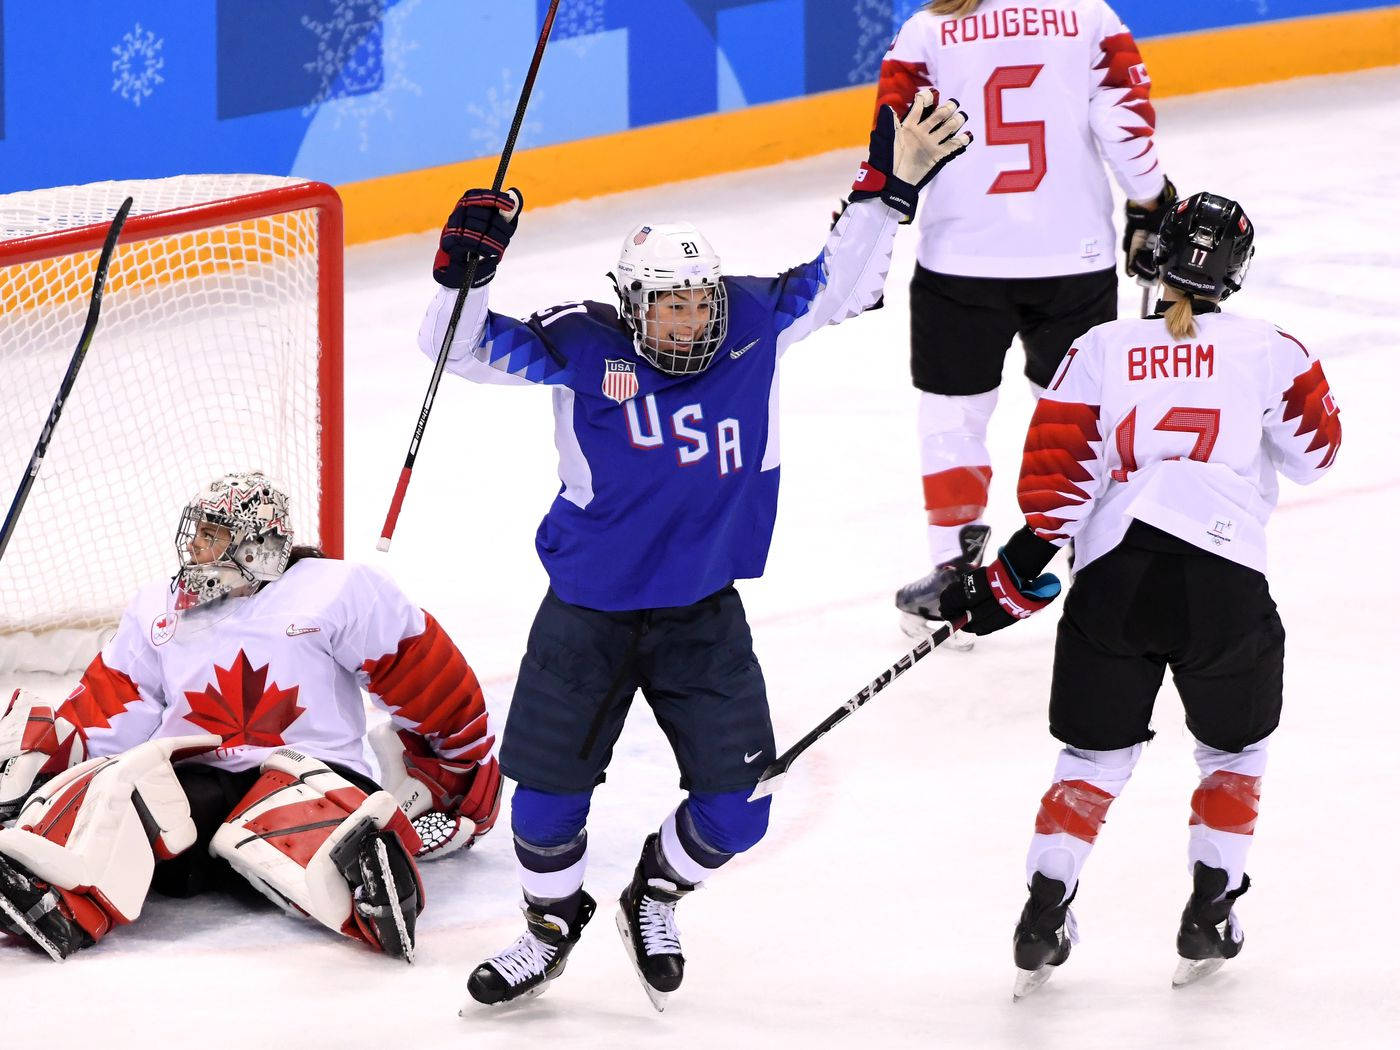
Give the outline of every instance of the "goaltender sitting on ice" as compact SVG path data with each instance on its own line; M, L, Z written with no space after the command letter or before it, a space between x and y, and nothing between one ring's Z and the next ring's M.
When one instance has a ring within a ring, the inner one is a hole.
M225 475L200 492L183 511L176 541L182 567L173 579L145 586L131 601L115 634L66 700L56 705L23 690L14 692L0 723L0 818L15 823L0 832L0 927L59 960L138 918L149 889L172 898L256 889L291 915L308 917L389 955L412 959L415 922L425 900L415 861L460 849L493 827L502 787L480 686L463 656L431 615L412 604L386 576L365 566L325 558L314 548L294 546L287 497L258 472ZM361 687L390 714L390 722L369 733L386 790L372 780L364 752L366 716Z

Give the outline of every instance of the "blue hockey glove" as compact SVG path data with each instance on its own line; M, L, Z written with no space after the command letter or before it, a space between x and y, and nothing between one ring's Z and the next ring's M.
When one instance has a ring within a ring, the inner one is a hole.
M897 120L894 110L888 106L881 107L870 137L869 155L857 175L850 196L852 202L877 197L902 214L902 223L911 221L916 211L919 192L942 167L965 150L972 141L972 133L962 130L968 117L959 110L956 98L935 106L935 94L925 88L917 93L908 112L902 121Z
M1039 560L1041 569L1056 548L1023 529L999 550L997 559L987 566L962 571L940 594L939 605L941 618L952 621L965 614L970 618L963 630L974 635L990 634L1028 617L1049 605L1061 591L1060 581L1055 575L1038 571L1027 583L1022 583L1022 573L1018 573L1008 552L1020 553L1024 576L1032 576L1026 566ZM1029 548L1029 562L1025 556ZM1050 550L1042 551L1040 545Z
M481 287L490 282L516 228L523 202L520 192L513 188L504 193L495 193L487 189L469 189L457 203L443 228L433 270L434 279L446 288L462 288L472 257L479 259L472 286Z

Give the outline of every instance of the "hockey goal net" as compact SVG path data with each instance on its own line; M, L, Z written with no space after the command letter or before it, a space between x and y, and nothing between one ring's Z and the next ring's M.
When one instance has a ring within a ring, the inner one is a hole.
M172 574L177 566L174 539L182 506L201 486L224 472L258 468L288 488L298 543L316 543L337 557L342 547L342 219L339 197L329 185L273 176L206 175L62 187L0 196L0 514L20 482L83 327L99 252L112 217L127 195L135 200L108 274L97 332L0 568L0 671L64 671L85 665L140 585Z

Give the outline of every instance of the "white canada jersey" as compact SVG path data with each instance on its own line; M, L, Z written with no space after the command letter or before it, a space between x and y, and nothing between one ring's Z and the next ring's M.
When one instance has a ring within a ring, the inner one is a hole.
M466 762L484 759L492 746L481 689L467 662L431 616L412 604L386 575L365 565L308 557L256 593L181 610L168 580L144 587L126 609L116 632L59 711L85 738L88 757L117 754L149 739L207 732L223 737L221 749L196 759L233 772L258 766L273 750L285 746L369 775L363 752L366 722L363 686L398 726L423 735L439 756Z
M1029 526L1040 536L1059 545L1074 537L1076 568L1086 565L1118 545L1132 520L1140 520L1203 549L1264 573L1266 566L1265 525L1278 499L1277 470L1302 485L1315 481L1332 466L1341 442L1340 416L1321 365L1297 339L1262 321L1214 312L1196 315L1197 335L1184 341L1171 337L1162 318L1116 321L1094 327L1072 347L1034 412L1024 451L1018 493Z
M1114 268L1116 259L1112 196L1102 164L1107 161L1128 198L1142 200L1156 199L1164 184L1153 141L1155 125L1148 74L1130 31L1103 0L1055 0L1038 4L1001 0L982 0L973 13L961 18L919 11L904 24L883 61L877 101L905 115L917 90L928 85L943 99L957 98L976 140L962 157L942 170L919 206L920 238L917 257L923 268L951 275L1002 278L1062 276Z

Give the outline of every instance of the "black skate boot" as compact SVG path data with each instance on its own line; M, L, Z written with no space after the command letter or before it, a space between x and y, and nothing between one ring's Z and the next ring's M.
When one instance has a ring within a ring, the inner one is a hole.
M331 851L331 858L352 888L353 918L366 940L379 947L384 954L413 963L416 919L422 908L423 896L416 868L401 840L395 833L377 829L371 821L366 820Z
M939 599L943 590L950 584L958 573L981 565L990 530L990 526L973 524L961 527L959 538L962 554L940 564L928 575L899 589L894 601L902 614L900 627L906 635L916 638L926 636L930 632L929 621L941 621ZM973 635L958 635L949 643L954 648L964 650L972 647Z
M684 962L673 910L682 897L694 890L695 886L658 874L665 866L660 857L658 835L654 833L647 838L631 883L620 896L616 922L619 933L650 1000L658 1012L663 1011L669 996L683 982Z
M580 889L577 903L570 899L545 905L527 900L523 905L528 931L506 950L480 964L468 978L468 993L478 1003L493 1005L534 997L545 991L549 984L563 973L570 953L595 910L597 904L590 895ZM572 922L552 912L575 912Z
M96 942L77 922L62 910L58 894L46 883L35 876L13 858L0 853L0 929L16 937L29 946L43 951L56 961L61 961L78 950L91 946Z
M1013 990L1013 1000L1018 1001L1035 990L1053 975L1054 969L1066 961L1077 935L1070 905L1077 890L1064 900L1065 884L1036 872L1032 878L1028 898L1014 932L1013 955L1018 972Z
M1228 872L1197 861L1193 873L1193 891L1183 912L1177 939L1177 948L1180 959L1172 981L1173 987L1183 987L1215 972L1228 960L1238 955L1244 943L1243 928L1233 911L1233 903L1249 889L1250 881L1246 874L1238 888L1227 893Z

